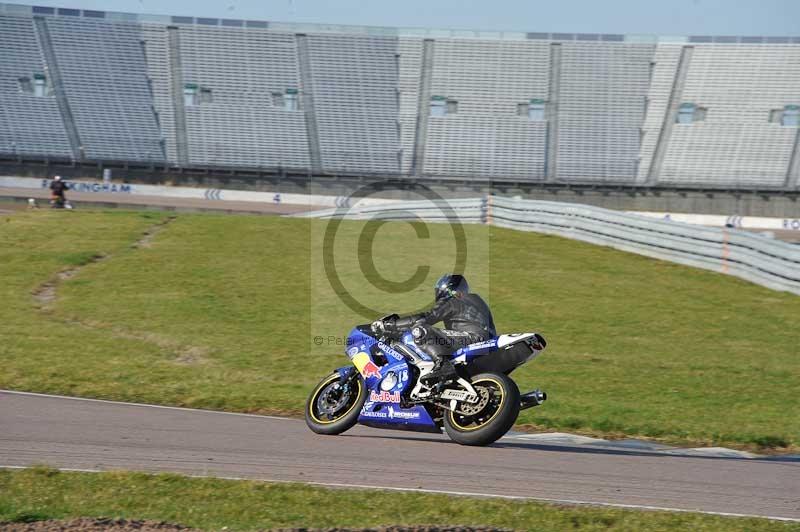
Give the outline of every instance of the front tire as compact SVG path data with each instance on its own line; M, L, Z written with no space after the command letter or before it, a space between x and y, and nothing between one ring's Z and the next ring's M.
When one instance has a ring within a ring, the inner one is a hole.
M343 383L340 382L340 376L338 372L326 377L317 385L308 398L305 408L305 419L308 427L314 432L319 434L334 435L342 433L351 428L356 424L367 395L365 382L361 376L356 374Z
M475 406L459 404L459 409L468 410L468 413L460 413L447 410L444 416L444 424L446 432L451 439L462 445L481 446L491 444L507 433L516 421L520 410L520 394L516 383L506 375L497 373L481 373L471 378L472 385L481 396L479 403Z

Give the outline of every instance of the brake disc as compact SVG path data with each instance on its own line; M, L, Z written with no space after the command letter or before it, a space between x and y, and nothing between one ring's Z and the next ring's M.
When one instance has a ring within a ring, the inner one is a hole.
M348 395L339 383L335 383L327 388L320 396L317 403L320 410L320 413L328 415L335 415L338 411L347 401ZM333 396L338 395L338 398Z
M477 387L475 392L478 392L479 398L478 402L471 404L464 402L460 403L458 412L464 415L472 416L476 415L484 410L488 404L490 399L490 391L485 387Z

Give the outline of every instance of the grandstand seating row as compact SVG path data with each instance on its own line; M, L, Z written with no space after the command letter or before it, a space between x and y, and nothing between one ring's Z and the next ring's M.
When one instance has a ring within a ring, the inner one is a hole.
M0 154L81 160L150 162L167 165L305 169L312 171L516 180L532 182L798 188L800 184L798 109L800 105L800 38L645 38L614 35L452 33L384 28L334 27L183 17L164 17L0 4Z

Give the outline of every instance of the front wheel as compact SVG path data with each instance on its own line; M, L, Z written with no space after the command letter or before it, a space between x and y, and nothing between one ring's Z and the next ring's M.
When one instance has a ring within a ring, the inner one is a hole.
M315 388L307 400L305 411L305 419L308 426L314 433L331 435L340 434L351 428L356 424L366 398L366 387L362 377L355 373L342 384L339 373L333 373L321 381Z
M504 374L492 373L483 373L471 378L472 384L479 396L479 401L474 404L459 402L455 411L446 411L444 418L445 430L451 439L462 445L481 446L492 443L507 433L515 422L520 410L520 392L514 381Z

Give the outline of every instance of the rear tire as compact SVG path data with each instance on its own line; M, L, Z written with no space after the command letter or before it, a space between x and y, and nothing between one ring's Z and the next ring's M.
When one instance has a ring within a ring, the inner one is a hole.
M487 405L474 415L467 415L446 411L443 419L446 432L452 440L462 445L481 446L493 443L509 431L517 419L520 409L520 394L516 383L506 375L498 373L482 373L471 378L472 384L482 397L481 402L486 401Z
M343 384L340 381L340 376L338 372L326 377L317 385L308 398L305 408L305 419L308 426L312 431L319 434L334 435L342 433L351 428L356 424L367 395L365 382L359 374L355 374Z

